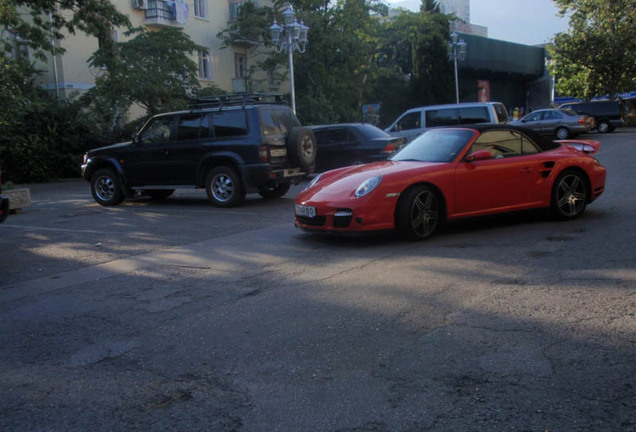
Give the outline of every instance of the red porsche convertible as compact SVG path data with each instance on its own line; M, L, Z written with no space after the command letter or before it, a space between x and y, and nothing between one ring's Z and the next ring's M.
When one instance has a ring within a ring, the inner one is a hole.
M550 141L529 130L517 127L485 125L481 126L429 130L386 161L337 169L316 176L295 200L295 225L303 230L329 232L364 232L390 230L414 239L426 239L446 220L538 208L550 208L557 218L570 219L579 216L590 203L603 194L607 170L591 155L598 151L601 143L591 140Z

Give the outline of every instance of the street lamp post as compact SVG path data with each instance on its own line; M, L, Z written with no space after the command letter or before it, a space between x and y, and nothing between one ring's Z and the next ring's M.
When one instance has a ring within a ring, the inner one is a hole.
M283 17L283 26L279 26L276 19L269 28L273 44L277 52L287 49L289 66L291 95L292 107L294 114L296 111L294 77L293 60L293 51L296 50L301 53L305 52L309 27L305 26L303 22L298 23L292 7L288 2L285 9L282 13Z
M455 81L456 99L456 103L459 103L459 95L458 72L458 61L464 61L466 56L467 50L467 44L464 40L460 38L456 32L452 32L450 36L451 41L449 44L449 57L454 63L454 75Z

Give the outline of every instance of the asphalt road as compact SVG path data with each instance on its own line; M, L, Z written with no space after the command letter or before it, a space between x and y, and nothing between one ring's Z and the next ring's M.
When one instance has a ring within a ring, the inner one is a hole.
M211 207L202 191L180 191L168 200L137 199L109 209L92 202L87 183L72 181L30 186L33 203L0 225L0 430L18 431L636 431L636 177L633 160L636 152L636 129L623 129L611 134L586 136L603 142L598 158L609 170L607 192L576 221L555 222L538 211L455 223L427 241L411 243L384 236L365 238L337 238L308 235L293 228L293 198L302 184L281 200L267 201L250 195L244 207L226 210Z

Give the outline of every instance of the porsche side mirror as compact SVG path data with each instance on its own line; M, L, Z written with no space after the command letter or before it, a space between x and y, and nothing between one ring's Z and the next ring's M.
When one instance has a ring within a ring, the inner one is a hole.
M472 153L466 157L466 161L469 162L477 161L486 160L492 159L493 157L490 151L486 150L479 150L477 151Z

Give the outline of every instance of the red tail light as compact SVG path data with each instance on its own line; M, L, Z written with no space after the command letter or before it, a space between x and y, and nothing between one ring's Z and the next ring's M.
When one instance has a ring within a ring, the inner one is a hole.
M581 117L578 121L579 124L586 124L588 121L589 120L585 117Z
M269 162L269 157L268 150L266 146L262 146L260 147L259 148L259 159L260 161L265 163Z
M394 153L396 150L396 148L394 144L393 143L389 143L382 151L384 153Z

